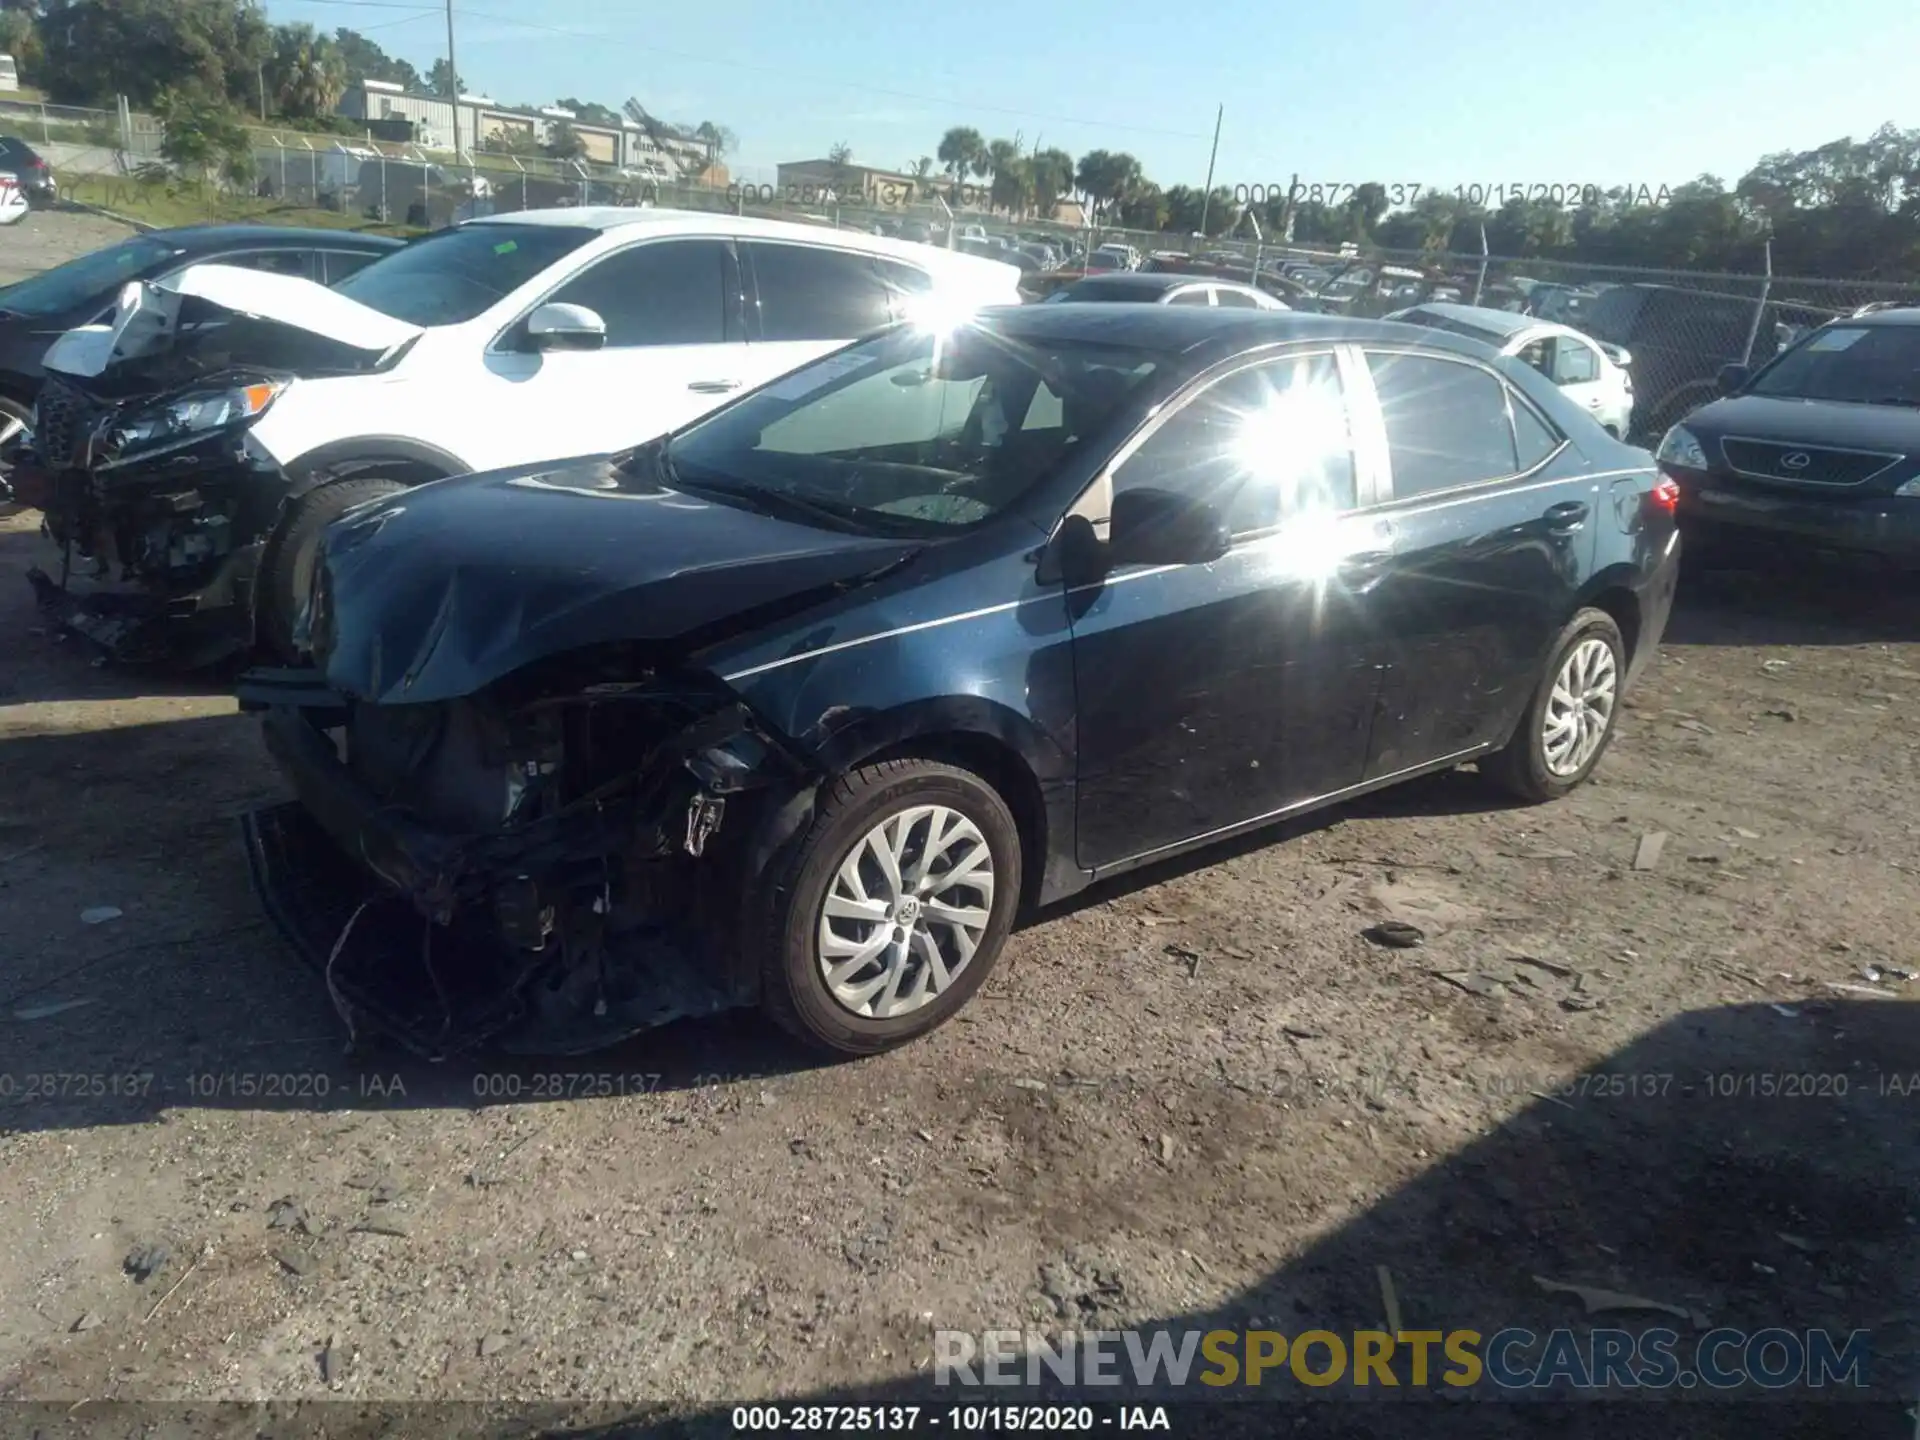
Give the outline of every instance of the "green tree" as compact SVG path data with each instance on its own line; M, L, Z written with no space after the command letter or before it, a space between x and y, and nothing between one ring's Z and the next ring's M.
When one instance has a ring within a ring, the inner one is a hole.
M427 74L427 87L432 94L454 100L459 94L470 93L463 77L456 77L444 57L434 60Z
M623 118L616 110L598 103L582 101L576 98L564 97L553 102L555 107L572 112L579 121L593 125L619 129Z
M339 27L332 37L334 47L338 51L348 84L353 85L368 80L399 84L412 93L425 89L425 83L417 70L409 62L388 55L378 44L352 29Z
M1074 158L1062 149L1049 148L1037 151L1028 158L1032 208L1040 218L1051 220L1060 200L1074 189Z
M348 81L344 57L331 41L317 34L311 25L292 24L276 27L272 36L272 56L265 67L269 88L281 115L308 120L333 114Z
M704 119L692 130L693 138L702 143L708 151L709 163L717 164L728 154L736 150L739 142L737 134L730 128Z
M48 11L37 24L43 55L41 73L51 97L59 103L104 106L121 94L137 107L152 107L164 91L247 105L257 93L258 71L271 52L270 30L261 11L242 0L72 0Z
M1016 136L1015 140L997 139L987 145L987 157L991 208L1006 212L1010 217L1024 212L1031 200L1031 173Z
M570 161L584 158L588 152L585 142L570 123L564 120L554 120L549 125L547 138L542 148L547 155L560 161Z
M1075 175L1075 185L1092 205L1096 218L1105 218L1147 182L1138 159L1127 153L1095 150L1081 157Z
M216 185L244 188L255 171L252 140L239 114L223 102L192 91L167 91L156 97L155 112L164 126L160 155L181 175Z
M936 156L952 183L954 201L959 202L961 184L970 176L985 174L988 161L987 146L979 131L970 127L952 127L943 135L936 150Z

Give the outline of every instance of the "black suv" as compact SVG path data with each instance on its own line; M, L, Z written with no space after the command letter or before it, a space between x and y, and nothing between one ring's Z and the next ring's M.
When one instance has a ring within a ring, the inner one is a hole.
M1801 555L1833 553L1920 568L1920 309L1892 309L1821 326L1751 375L1744 366L1728 365L1717 381L1725 396L1688 415L1668 432L1659 447L1659 463L1680 488L1679 514L1690 543L1757 540Z
M1717 373L1729 363L1765 363L1807 328L1835 319L1837 312L1789 302L1768 301L1755 330L1757 298L1690 290L1656 283L1611 286L1587 303L1579 327L1594 338L1629 350L1635 397L1629 437L1639 443L1654 441L1686 413L1714 398Z

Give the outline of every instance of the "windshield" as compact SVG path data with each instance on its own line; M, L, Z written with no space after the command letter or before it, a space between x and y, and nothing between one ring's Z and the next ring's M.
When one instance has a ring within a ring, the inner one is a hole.
M664 454L672 482L833 512L860 528L935 534L984 521L1010 506L1103 428L1125 401L1163 363L1157 354L1120 347L1018 343L970 326L951 333L914 328L896 330L818 360L677 436Z
M1851 326L1835 325L1816 331L1777 359L1747 386L1747 394L1869 404L1920 405L1920 326L1900 325Z
M410 324L428 327L459 324L474 318L599 233L588 227L482 223L465 225L428 235L374 262L335 286L336 290L363 305Z
M0 312L31 318L54 317L109 298L126 281L137 278L179 253L175 245L149 236L137 236L0 289Z

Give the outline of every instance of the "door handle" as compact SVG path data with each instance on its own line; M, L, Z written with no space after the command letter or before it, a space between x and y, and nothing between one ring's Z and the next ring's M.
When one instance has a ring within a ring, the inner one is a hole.
M740 388L743 382L739 380L723 380L717 379L690 382L687 387L689 391L707 394L718 394L727 393Z
M1584 501L1568 501L1551 506L1544 514L1543 518L1550 530L1556 533L1570 533L1582 527L1590 514L1590 506Z

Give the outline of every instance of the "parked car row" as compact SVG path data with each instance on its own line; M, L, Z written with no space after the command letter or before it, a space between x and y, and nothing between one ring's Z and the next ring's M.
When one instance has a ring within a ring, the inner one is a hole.
M546 1055L588 1050L678 1017L755 1004L817 1047L857 1055L899 1045L950 1018L988 978L1017 913L1144 864L1464 761L1527 801L1559 797L1591 775L1668 619L1679 559L1675 485L1538 368L1456 329L1283 312L1215 279L1126 273L1077 282L1133 289L1136 303L1016 304L1011 267L880 238L658 211L541 213L465 224L380 258L337 285L215 263L124 286L111 313L54 343L24 459L64 563L101 571L99 592L42 579L57 614L118 594L100 614L178 624L225 610L220 633L269 652L237 685L295 797L245 818L247 860L268 912L350 1023L438 1056L483 1045Z
M575 208L492 217L433 233L333 280L333 254L310 239L180 270L176 243L146 237L89 258L84 276L39 276L21 306L51 305L86 290L77 311L98 303L90 280L119 271L161 272L122 289L117 309L63 335L44 357L31 458L15 463L14 490L43 509L61 553L58 575L35 571L44 607L126 659L188 653L205 663L261 645L288 656L320 532L350 505L447 476L568 453L608 451L661 434L849 339L898 320L926 299L965 306L1017 300L1017 270L964 255L839 231L667 210ZM232 248L230 236L208 233L191 244ZM0 315L14 310L16 287L0 293Z

